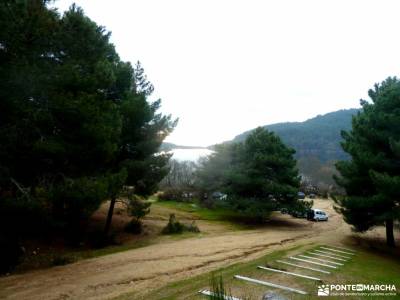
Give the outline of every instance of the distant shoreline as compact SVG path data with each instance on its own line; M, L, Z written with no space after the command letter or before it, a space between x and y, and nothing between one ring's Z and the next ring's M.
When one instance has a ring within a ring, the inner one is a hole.
M170 150L177 149L208 149L208 147L200 146L181 146L177 145L175 146Z
M173 154L172 159L180 161L190 161L197 162L201 157L205 157L213 153L214 151L204 147L202 148L175 148L167 151L168 153L172 153Z
M178 145L171 143L166 142L162 144L160 148L161 151L170 151L176 149L208 149L208 147L200 146L192 146Z

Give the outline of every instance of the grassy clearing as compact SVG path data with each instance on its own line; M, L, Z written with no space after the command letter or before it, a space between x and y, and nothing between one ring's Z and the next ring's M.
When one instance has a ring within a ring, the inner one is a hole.
M300 246L292 247L284 250L276 251L261 258L247 263L240 263L224 268L220 269L213 273L206 273L195 277L170 284L165 287L146 296L146 299L154 300L159 299L207 299L207 297L200 295L196 292L202 289L210 289L210 279L213 274L217 276L222 276L226 288L236 297L248 299L261 299L263 294L269 291L274 291L290 299L321 299L317 295L317 287L321 284L355 284L359 283L368 284L395 284L399 293L400 289L400 259L391 255L387 255L360 248L361 249L352 248L358 251L355 257L337 270L330 270L332 274L324 274L284 265L275 262L276 259L282 259L287 260L288 256L305 253L304 252L318 247L312 244L306 244ZM303 290L309 293L308 295L299 295L238 280L232 277L237 274L249 277L272 282ZM258 265L266 265L289 271L316 277L321 278L322 282L313 281L306 279L271 272L263 270L257 269ZM128 295L117 298L121 300L126 299L135 299L134 295ZM365 297L354 297L346 296L346 299L365 299ZM395 297L385 297L385 299L394 299L400 298L399 294ZM379 299L379 297L368 297L368 299ZM338 297L330 297L330 299L341 299ZM299 264L307 265L304 262Z
M232 211L228 211L227 209L220 208L210 209L203 207L196 203L192 203L173 201L160 201L153 204L158 205L182 211L193 214L204 220L217 221L224 221L231 220L240 215Z
M197 218L201 220L217 222L229 226L233 229L248 229L254 227L251 224L250 220L239 213L225 208L217 208L209 209L201 206L196 202L192 203L172 201L159 201L152 204L157 205L163 207L180 211L191 214Z

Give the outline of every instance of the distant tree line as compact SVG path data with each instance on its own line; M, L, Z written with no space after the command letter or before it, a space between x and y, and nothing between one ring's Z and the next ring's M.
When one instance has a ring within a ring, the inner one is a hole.
M310 157L302 157L297 160L297 165L299 169L301 176L301 186L300 190L307 194L311 193L326 198L330 196L340 195L344 194L344 190L339 187L334 180L333 176L339 174L335 167L336 161L330 161L324 162L314 156Z

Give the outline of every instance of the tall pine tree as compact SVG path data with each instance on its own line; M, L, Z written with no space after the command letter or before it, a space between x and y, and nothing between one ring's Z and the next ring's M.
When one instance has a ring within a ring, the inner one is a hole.
M356 231L364 232L376 225L386 224L386 236L388 245L394 247L395 243L393 228L394 221L400 219L400 82L396 77L387 79L380 84L376 84L369 92L372 102L361 100L362 110L352 119L352 130L348 132L342 132L343 139L342 146L345 151L350 154L351 160L338 162L336 166L342 177L335 177L337 183L346 190L347 196L336 201L340 205L336 209L342 213L346 222L352 225Z
M67 223L73 227L89 216L108 197L115 198L122 186L127 184L134 187L136 193L142 195L151 193L166 172L169 155L156 155L162 140L174 129L175 123L170 117L159 113L160 101L150 102L148 98L154 87L148 82L140 64L135 68L129 63L121 61L110 41L110 33L87 17L82 10L74 5L62 15L47 6L49 0L7 0L0 2L0 211L0 222L21 218L21 223L25 222L21 210L33 203L59 223ZM11 204L14 216L7 212Z
M106 235L110 229L114 208L118 195L124 184L134 188L134 194L141 196L147 196L155 192L158 184L168 172L168 164L171 154L163 153L158 153L162 142L172 131L177 124L177 120L172 120L171 116L158 113L161 103L160 99L149 104L148 97L153 93L154 87L148 80L139 61L135 67L130 70L131 77L129 89L119 105L120 114L122 118L122 125L120 138L118 148L118 152L110 168L115 174L111 176L110 193L110 203L105 228Z

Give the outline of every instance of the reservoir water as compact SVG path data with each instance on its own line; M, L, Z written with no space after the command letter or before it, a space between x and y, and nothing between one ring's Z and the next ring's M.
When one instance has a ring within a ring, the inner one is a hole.
M192 149L173 149L169 152L172 152L173 154L172 158L177 160L180 161L192 161L196 162L197 161L202 157L204 157L209 155L213 153L214 151L208 149L200 148L196 148Z

